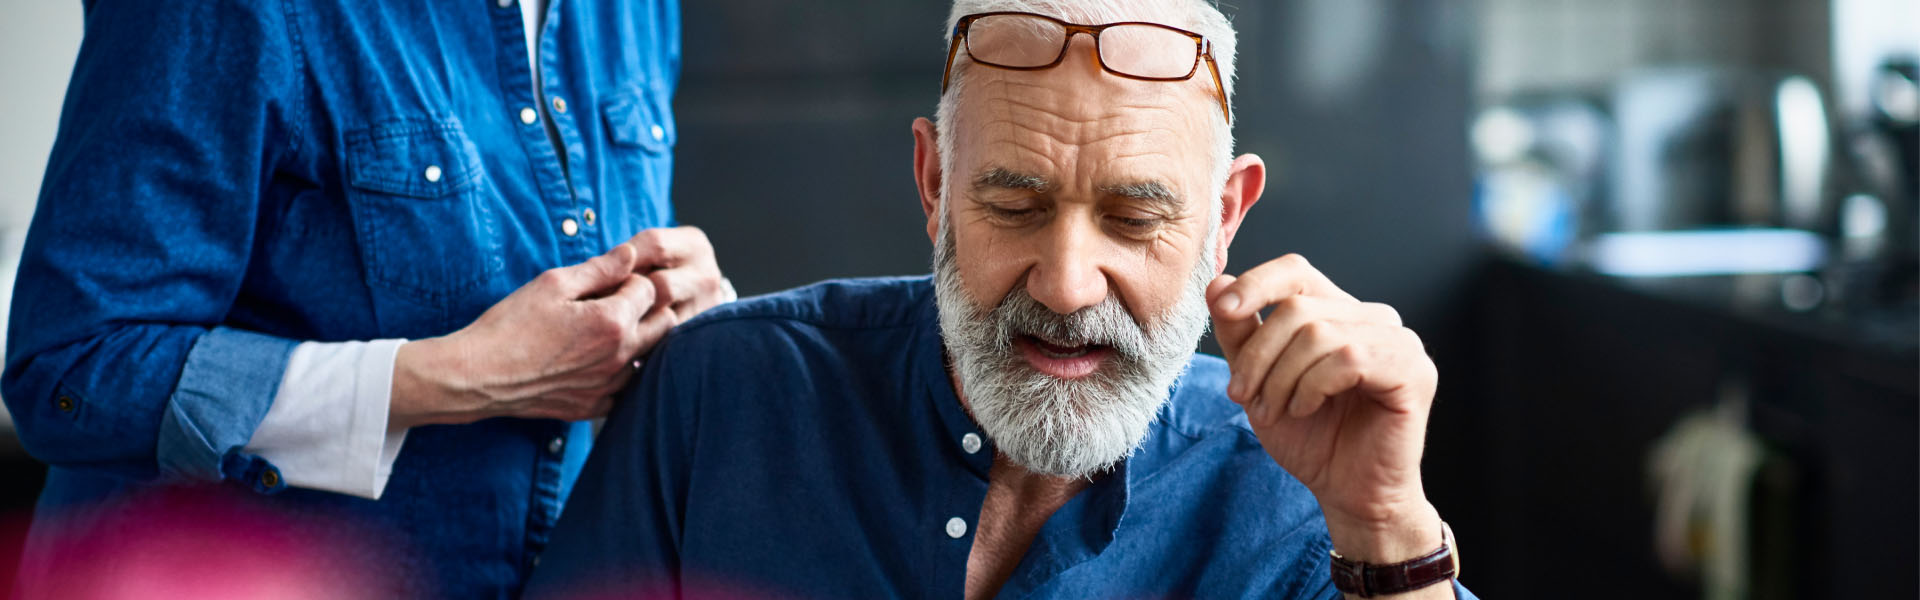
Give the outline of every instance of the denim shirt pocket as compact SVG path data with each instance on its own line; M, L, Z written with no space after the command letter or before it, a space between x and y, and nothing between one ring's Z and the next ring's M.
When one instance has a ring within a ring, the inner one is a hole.
M607 137L606 159L613 174L613 181L618 187L610 197L619 199L632 210L624 211L626 216L625 231L615 231L616 235L629 235L642 229L670 224L672 211L668 203L673 168L671 151L676 141L677 133L667 92L656 87L634 85L619 87L619 91L604 97L600 106Z
M498 222L485 191L485 179L478 151L457 121L446 119L412 119L383 122L347 133L345 162L349 198L366 278L376 294L376 304L385 292L434 310L450 310L454 300L476 288L504 268Z
M641 148L651 154L664 155L670 151L676 140L677 133L664 93L647 93L639 89L630 89L612 95L603 103L602 112L609 135L615 145Z

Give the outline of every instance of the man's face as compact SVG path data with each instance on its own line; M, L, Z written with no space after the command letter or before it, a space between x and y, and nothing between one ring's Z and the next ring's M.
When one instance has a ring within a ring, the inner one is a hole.
M1023 282L1032 297L1058 314L1069 314L1115 296L1143 324L1172 308L1214 222L1212 130L1217 108L1197 82L1144 82L1106 75L1091 58L1091 39L1076 35L1065 63L1053 69L1021 72L973 66L955 126L941 133L956 136L945 187L956 246L956 261L971 300L992 306ZM1084 377L1093 367L1086 361L1052 358L1059 352L1031 353L1034 368L1064 378Z
M1215 103L1188 83L1141 82L1105 75L1091 59L1087 38L1078 37L1064 65L1044 71L1019 72L973 67L954 124L941 133L955 137L936 234L936 275L943 333L971 411L1002 452L1029 470L1052 475L1085 476L1108 468L1138 444L1207 324L1204 289L1214 273L1219 246L1211 145Z

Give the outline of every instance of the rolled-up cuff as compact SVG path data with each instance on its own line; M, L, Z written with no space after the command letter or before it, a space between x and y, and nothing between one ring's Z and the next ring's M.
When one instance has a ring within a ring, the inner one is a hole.
M159 429L157 453L158 465L163 478L208 481L230 479L246 481L259 491L275 491L285 487L277 472L257 457L239 455L273 402L290 354L298 342L267 335L221 327L202 335L190 350L177 387L170 397Z

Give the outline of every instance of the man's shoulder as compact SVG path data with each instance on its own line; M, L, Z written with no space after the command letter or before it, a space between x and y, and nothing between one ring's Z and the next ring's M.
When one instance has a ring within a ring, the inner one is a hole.
M933 300L930 276L833 279L783 291L743 299L713 308L679 326L675 332L685 334L714 330L732 333L747 333L785 327L832 329L889 328L911 326L928 317L927 309Z

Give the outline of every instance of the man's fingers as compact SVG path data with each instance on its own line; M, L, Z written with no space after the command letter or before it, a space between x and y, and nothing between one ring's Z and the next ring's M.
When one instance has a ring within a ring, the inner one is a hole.
M647 275L661 295L656 298L656 304L676 306L686 315L696 314L719 303L721 291L721 279L718 275L703 268L683 267L653 271Z
M1300 377L1311 365L1346 342L1342 335L1347 326L1335 322L1315 320L1299 325L1284 348L1265 370L1264 379L1259 386L1248 386L1246 393L1257 396L1256 407L1271 420L1283 417L1293 396Z
M1269 385L1262 395L1275 400L1267 420L1308 417L1321 410L1328 400L1354 390L1375 399L1396 397L1393 392L1432 377L1432 367L1417 336L1404 327L1379 323L1334 324L1329 330L1333 333L1316 336L1320 341L1296 347L1303 352L1296 356L1292 346L1275 367L1275 374L1269 381L1293 380L1288 396L1272 396L1281 392L1278 384ZM1390 410L1413 410L1419 407L1387 405Z
M1370 323L1399 326L1400 318L1397 311L1384 304L1359 302L1304 295L1296 295L1276 301L1273 311L1238 349L1238 356L1229 363L1233 374L1228 389L1229 397L1242 404L1253 394L1259 393L1275 360L1285 351L1299 328L1308 323L1320 320L1359 324Z
M670 306L652 306L641 320L631 350L627 354L627 364L631 364L631 360L650 352L654 347L671 329L679 324L680 320Z
M1290 254L1258 266L1241 275L1227 288L1221 291L1211 304L1215 310L1216 319L1238 319L1257 314L1261 309L1287 297L1299 294L1349 300L1356 299L1339 288L1298 254Z
M637 269L660 268L672 268L693 262L700 262L704 259L711 259L713 252L710 242L700 228L689 226L648 229L640 232L625 243L637 250Z
M611 294L596 301L625 303L630 309L621 313L638 318L645 315L654 307L659 293L654 284L649 278L633 274L629 272L623 284Z
M565 298L574 299L597 297L603 292L622 284L635 267L636 251L632 248L622 244L612 248L608 252L578 264L553 270L545 275Z
M1213 280L1206 291L1206 296L1213 320L1213 328L1225 358L1232 364L1236 361L1241 347L1246 341L1260 326L1260 317L1256 314L1242 318L1224 318L1215 301L1219 295L1231 286L1236 278L1231 275L1220 275Z

